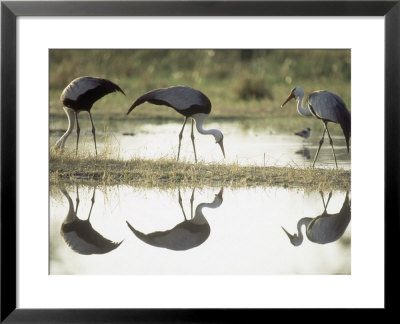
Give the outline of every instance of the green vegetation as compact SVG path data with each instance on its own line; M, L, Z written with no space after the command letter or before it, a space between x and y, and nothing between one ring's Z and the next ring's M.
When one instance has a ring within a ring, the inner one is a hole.
M65 116L59 98L64 87L76 77L87 75L107 78L117 83L126 92L126 97L118 93L107 96L97 102L93 116L97 120L118 120L133 119L154 122L162 120L181 121L182 117L171 110L148 104L136 109L127 118L126 112L134 100L142 94L153 89L178 85L187 85L203 91L212 100L213 108L210 119L225 120L262 119L269 123L273 123L281 117L299 117L293 103L281 110L280 106L295 85L301 85L306 93L319 89L326 89L337 93L345 100L350 110L350 50L50 50L50 127L53 117Z
M242 166L235 164L215 164L178 162L171 159L147 160L136 158L127 161L109 158L100 154L97 158L76 156L72 154L59 154L51 151L50 158L50 180L53 184L86 180L99 182L109 185L120 183L131 184L146 187L158 187L195 186L199 187L206 186L219 186L223 185L240 187L253 186L275 186L293 188L304 188L312 190L332 190L339 189L344 190L350 188L351 175L350 171L340 170L330 170L314 168L301 169L290 167L281 168L277 167Z

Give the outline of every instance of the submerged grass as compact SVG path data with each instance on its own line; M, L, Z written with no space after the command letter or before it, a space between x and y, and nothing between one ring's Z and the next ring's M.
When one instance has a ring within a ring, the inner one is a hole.
M145 187L161 187L194 186L198 187L209 186L224 186L243 187L256 186L298 188L313 190L350 190L351 175L350 171L339 169L339 170L311 168L300 169L293 167L276 167L242 166L236 164L198 163L178 162L172 159L146 160L139 158L134 158L130 160L112 159L103 156L93 157L76 157L71 154L58 154L53 151L50 155L50 183L55 184L62 182L74 182L83 180L111 185L116 184L127 184Z

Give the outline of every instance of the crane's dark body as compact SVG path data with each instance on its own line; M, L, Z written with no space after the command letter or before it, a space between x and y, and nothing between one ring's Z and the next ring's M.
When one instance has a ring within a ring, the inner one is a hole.
M337 95L331 92L322 90L323 91L316 91L310 94L307 100L307 104L312 115L321 120L326 124L329 122L338 123L341 127L346 140L347 150L349 153L349 141L351 134L351 117L346 105L342 99Z
M127 114L137 106L145 102L157 105L162 105L170 107L187 118L197 113L211 114L211 102L209 98L200 91L186 86L177 86L168 88L154 90L147 93L138 98L132 105L128 111Z
M81 220L77 218L73 221L62 225L61 232L67 244L76 252L80 254L88 255L93 254L104 254L109 252L117 248L122 242L114 242L104 237L93 228L89 220ZM71 237L72 239L68 238Z
M127 225L139 239L148 244L154 246L178 251L187 250L199 246L205 241L206 241L210 234L210 227L208 223L204 224L194 224L191 220L187 220L166 231L158 231L147 234L145 234L137 230L127 222Z
M307 227L306 234L309 240L315 243L324 244L330 243L335 241L339 239L343 235L349 224L351 219L351 210L349 198L347 193L341 209L338 213L334 214L328 214L325 208L323 214L311 220Z
M119 86L108 80L99 78L87 77L81 77L74 80L66 87L61 96L60 99L62 101L63 105L76 111L90 111L90 110L95 102L110 93L118 91L124 94L123 90Z

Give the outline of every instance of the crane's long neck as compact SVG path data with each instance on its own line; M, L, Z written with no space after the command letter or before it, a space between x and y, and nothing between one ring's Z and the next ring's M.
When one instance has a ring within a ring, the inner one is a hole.
M303 105L304 93L301 93L297 99L297 110L299 113L300 114L304 116L310 116L312 115L310 111L307 107L303 107Z
M59 149L64 150L65 146L65 143L68 137L71 133L74 127L75 113L75 111L66 107L63 107L63 108L67 115L69 123L68 128L64 135L56 142L55 147L57 149Z
M211 203L201 203L196 207L195 212L195 216L191 221L192 223L199 224L203 224L208 223L204 216L202 209L205 208L217 208L222 204L222 200L220 199L216 199Z
M196 127L199 133L206 135L213 135L216 139L220 131L216 129L207 129L209 130L203 129L203 124L208 115L207 114L199 113L200 114L196 114L192 115L192 118L195 119L196 123Z
M74 205L72 200L70 196L67 191L63 188L60 189L63 195L67 198L69 207L68 213L63 223L66 224L76 219L76 214L74 210Z
M297 228L299 239L303 240L303 236L301 230L301 228L304 224L306 228L306 230L309 223L314 219L309 217L305 217L301 219L300 219L297 224Z

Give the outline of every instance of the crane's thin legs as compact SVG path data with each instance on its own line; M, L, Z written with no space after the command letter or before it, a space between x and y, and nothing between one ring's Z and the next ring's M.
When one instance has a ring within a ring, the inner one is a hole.
M94 140L96 155L97 157L97 147L96 142L95 129L94 125L90 111L89 110L89 115L92 125L92 132Z
M328 199L326 203L325 205L325 203L323 193L321 190L320 192L324 207L324 213L325 213L328 206L330 200L332 196L332 192L329 193Z
M181 145L182 135L185 125L187 121L187 117L185 117L183 125L180 133L179 134L179 140L178 153L177 160L179 160L180 152Z
M89 213L88 219L87 220L89 221L91 214L92 210L95 200L95 190L96 190L94 187L93 194L91 200L91 207Z
M325 131L326 133L326 127L323 132L322 137L320 141L319 147L315 156L312 167L314 167L315 163L321 147L324 141Z
M324 192L320 191L321 198L323 203L324 209L324 213L326 211L327 205L325 204L324 195L323 197L323 193Z
M191 136L193 147L195 157L195 161L197 164L197 158L195 146L194 137L193 128L194 124L194 120L192 118L191 125Z
M186 215L183 208L181 195L180 190L179 188L178 190L179 195L178 199L179 203L185 219L185 221L187 220Z
M77 127L77 134L76 149L76 157L77 155L78 149L78 145L80 132L80 128L78 120L78 112L75 112L75 116Z
M80 201L79 196L78 186L76 183L76 196L77 194L76 200L76 204L75 215L77 215L77 212Z
M328 199L326 204L326 208L327 208L330 200L332 196L332 190L329 194Z
M330 135L329 131L327 127L327 124L325 124L326 131L327 131L330 142L332 149L333 155L335 160L336 170L338 167L336 157L333 145L333 141Z
M193 208L194 194L195 188L193 188L191 197L190 201L191 207L191 220L193 217Z

